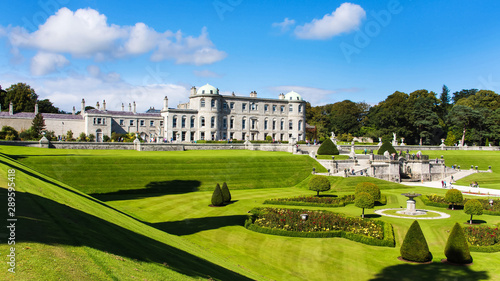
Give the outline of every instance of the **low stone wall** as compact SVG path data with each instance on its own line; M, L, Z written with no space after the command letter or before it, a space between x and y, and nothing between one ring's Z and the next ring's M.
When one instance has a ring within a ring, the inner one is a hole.
M40 147L40 145L38 141L0 141L0 145L13 146L18 146L35 147Z

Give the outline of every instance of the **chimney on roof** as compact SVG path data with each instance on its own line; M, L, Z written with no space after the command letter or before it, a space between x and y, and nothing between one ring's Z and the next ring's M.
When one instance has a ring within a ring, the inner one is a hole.
M106 103L104 99L103 102L103 111L106 111Z
M96 105L96 109L99 110L100 110L100 105L98 101L97 101Z
M134 100L133 105L133 112L135 115L136 111L136 104Z
M280 100L284 100L285 98L284 94L282 93L280 93L279 98Z
M122 102L121 106L121 110L124 111L125 111L124 108L124 104Z
M75 115L75 110L76 112L75 106L73 106L72 113L72 115Z
M257 95L256 91L252 91L250 94L250 97L256 98L257 96Z
M83 115L84 115L85 111L85 101L83 98L81 104L81 109L80 114Z
M164 101L163 110L167 110L168 108L168 100L167 96L165 96Z
M196 95L196 88L194 85L191 89L191 96L192 96Z
M13 115L13 103L12 100L9 104L9 115Z
M132 112L132 107L130 102L129 105L129 112Z
M38 114L39 110L38 103L36 103L35 106L34 113L35 115Z

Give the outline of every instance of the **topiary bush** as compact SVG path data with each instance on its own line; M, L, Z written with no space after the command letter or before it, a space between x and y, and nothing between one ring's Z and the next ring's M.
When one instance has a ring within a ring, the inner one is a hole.
M390 154L397 153L395 149L389 141L385 141L378 150L377 154L380 155L384 155L385 151L388 151L389 153Z
M447 191L445 195L445 201L451 204L452 206L452 210L454 210L454 204L459 204L463 202L463 196L461 191L456 189L451 189Z
M468 246L463 230L459 224L456 222L448 238L447 243L445 249L445 256L447 257L448 261L459 264L467 264L472 263L473 260L470 254L469 246Z
M365 208L370 209L374 207L374 200L372 196L368 193L364 192L360 192L355 195L355 206L359 208L362 208L362 213L361 217L364 218L364 210Z
M357 184L355 190L355 194L362 193L360 192L365 192L371 195L375 201L379 201L381 199L381 195L379 187L376 184L368 182L362 182Z
M409 261L420 262L427 262L432 260L432 255L429 250L428 245L419 224L417 220L415 220L410 227L407 232L403 242L400 249L400 253L402 258Z
M483 213L483 207L480 201L476 199L471 199L466 202L464 206L464 212L467 214L471 215L470 220L470 224L472 224L472 221L473 215L482 215Z
M329 181L327 177L325 176L320 175L316 175L312 177L308 184L308 187L309 189L317 192L317 196L319 196L319 192L326 191L330 190L331 186Z
M223 200L225 202L230 202L231 200L231 195L227 185L225 181L221 189Z
M213 206L222 206L224 202L222 192L219 184L217 184L213 193L212 196L211 202Z
M337 147L332 141L330 138L327 138L320 146L317 151L317 154L320 155L339 155L339 152Z

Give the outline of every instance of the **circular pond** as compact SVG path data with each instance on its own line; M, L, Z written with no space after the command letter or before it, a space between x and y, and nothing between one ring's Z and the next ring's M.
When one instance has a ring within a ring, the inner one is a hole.
M417 210L425 213L425 214L410 216L412 215L398 214L397 211L405 210L406 209L398 208L393 208L391 209L381 209L373 211L377 214L384 216L399 218L410 219L428 219L426 220L435 219L441 219L448 218L451 216L450 215L442 212L427 210Z

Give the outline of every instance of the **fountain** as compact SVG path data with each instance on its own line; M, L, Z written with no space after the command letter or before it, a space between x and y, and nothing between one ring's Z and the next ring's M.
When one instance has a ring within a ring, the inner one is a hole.
M421 194L417 194L413 192L409 192L411 193L406 193L400 194L408 197L406 210L398 211L395 213L409 215L413 216L420 215L424 215L427 213L424 211L416 210L416 206L415 201L413 198L420 196L421 196Z

